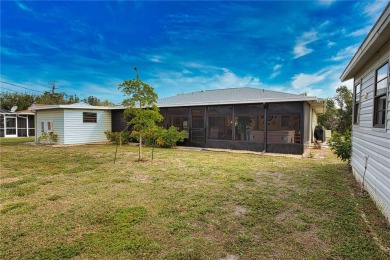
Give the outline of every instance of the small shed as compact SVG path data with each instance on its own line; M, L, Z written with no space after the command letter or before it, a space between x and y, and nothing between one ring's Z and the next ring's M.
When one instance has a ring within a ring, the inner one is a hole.
M83 103L75 103L77 104L65 105L57 105L33 106L29 109L35 110L36 133L35 135L36 143L43 132L52 132L58 135L58 144L75 144L99 142L106 141L105 131L111 130L111 108L102 106L93 106Z

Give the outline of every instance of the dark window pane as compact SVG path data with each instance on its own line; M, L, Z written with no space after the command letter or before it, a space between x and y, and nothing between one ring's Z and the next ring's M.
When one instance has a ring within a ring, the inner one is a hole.
M361 88L360 84L359 84L355 86L355 102L360 102L360 86Z
M388 63L386 63L386 64L382 66L382 67L377 70L377 82L383 80L383 79L388 77Z
M207 136L211 139L232 140L232 115L233 111L232 106L217 106L213 107L209 107L208 110L209 136Z
M387 89L387 79L385 79L377 83L376 92L376 96L383 94L385 94Z
M27 137L27 129L18 129L18 137Z
M354 109L354 123L357 124L358 124L359 116L359 103L356 103Z
M267 139L267 143L296 143L296 137L300 136L300 116L296 114L285 115L281 114L269 114L268 119L267 126L268 124Z
M188 131L188 117L173 116L169 119L171 119L171 124L170 122L169 126L174 126L176 127L180 130L184 130Z
M204 128L204 108L200 108L202 109L191 109L192 123L192 128Z
M289 127L289 118L291 117L287 116L281 116L281 127Z
M16 127L16 118L6 118L6 127Z
M374 125L381 127L382 126L383 128L385 124L386 112L386 96L382 96L375 99L374 116Z
M188 108L186 107L181 107L177 108L168 108L167 111L167 116L187 116L188 118Z
M97 113L83 112L83 122L86 123L97 123Z
M15 135L16 133L16 128L10 128L12 129L8 128L6 130L6 134L9 135Z
M209 116L209 138L211 139L232 140L232 137L231 116Z
M27 128L27 119L25 118L18 117L18 128Z

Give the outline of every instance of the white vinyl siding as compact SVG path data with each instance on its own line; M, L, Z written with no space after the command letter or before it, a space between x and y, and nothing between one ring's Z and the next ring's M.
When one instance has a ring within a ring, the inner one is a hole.
M64 119L65 135L64 144L75 144L84 143L99 142L106 141L106 137L104 132L111 129L111 111L107 110L94 110L72 109L64 109ZM96 113L97 123L83 122L83 112L90 113Z
M390 60L390 44L387 44L380 52L381 56L376 56L369 62L362 69L354 78L355 82L361 80L361 93L359 125L353 125L352 148L352 154L351 163L354 175L359 182L362 182L364 177L364 184L365 188L370 194L388 219L390 222L390 113L389 86L386 91L387 99L387 103L386 110L387 116L384 128L374 128L374 117L375 77L376 70ZM368 156L366 171L365 169L365 163Z
M36 139L37 137L38 139L42 132L47 131L48 129L48 123L49 121L52 125L52 129L51 131L58 135L58 139L57 143L63 143L64 141L64 111L61 109L54 109L50 110L40 110L36 111L36 123L37 121L36 128ZM44 127L42 130L42 126Z

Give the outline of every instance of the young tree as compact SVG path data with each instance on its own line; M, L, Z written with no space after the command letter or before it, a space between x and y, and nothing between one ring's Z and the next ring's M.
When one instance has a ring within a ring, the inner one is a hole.
M129 97L122 102L127 108L125 111L125 115L130 117L131 119L128 123L129 125L133 125L133 129L137 132L139 141L139 156L138 160L141 161L142 159L142 139L145 133L150 129L156 125L156 122L160 122L163 118L159 112L158 107L154 104L157 102L158 96L154 91L153 87L150 86L146 83L140 80L137 68L135 66L134 68L136 75L136 79L126 80L119 85L119 87L123 93Z

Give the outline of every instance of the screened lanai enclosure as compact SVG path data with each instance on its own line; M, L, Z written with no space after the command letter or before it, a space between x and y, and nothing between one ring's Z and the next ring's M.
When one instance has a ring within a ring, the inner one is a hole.
M0 137L29 137L35 135L35 130L34 113L30 112L25 112L21 111L19 112L13 112L1 109L0 116Z
M313 140L313 134L317 121L317 114L323 113L325 108L325 100L313 97L253 88L236 88L201 91L159 99L157 104L164 119L160 124L166 128L174 126L181 130L186 130L188 134L183 144L190 146L258 151L263 152L302 154ZM112 128L114 132L121 132L126 126L127 120L123 119L123 110L114 109L112 113Z
M186 130L188 135L185 141L186 145L215 148L240 149L256 151L280 152L293 153L303 153L303 132L301 129L304 123L303 116L303 102L292 102L294 103L270 104L224 105L218 106L182 107L160 108L160 113L164 116L164 120L163 124L165 127L174 126L181 130Z

